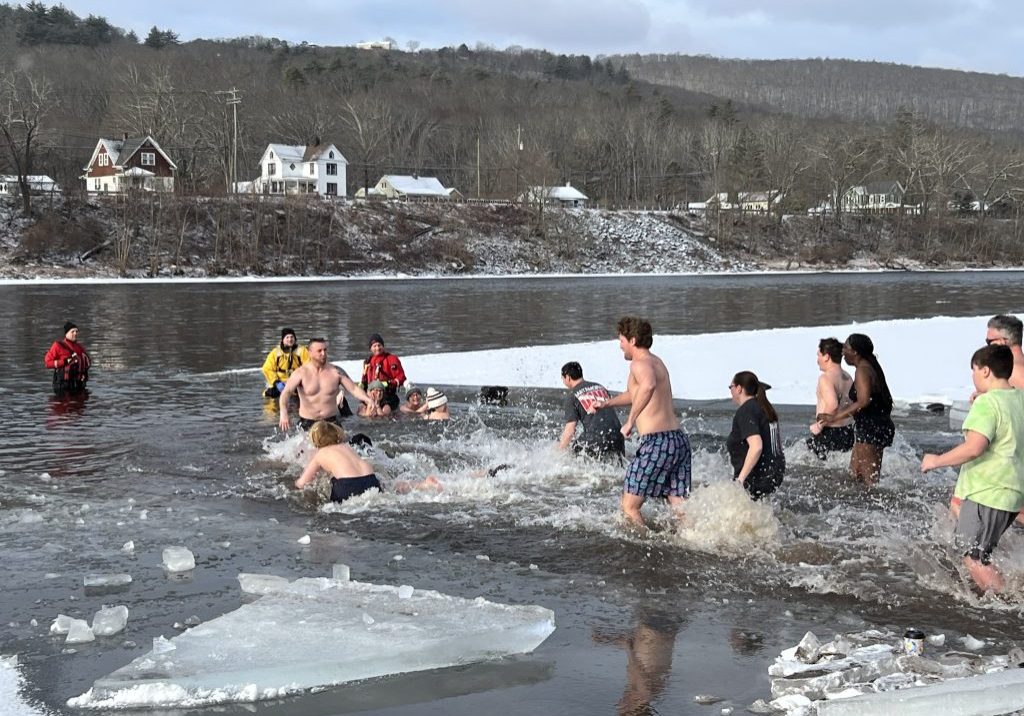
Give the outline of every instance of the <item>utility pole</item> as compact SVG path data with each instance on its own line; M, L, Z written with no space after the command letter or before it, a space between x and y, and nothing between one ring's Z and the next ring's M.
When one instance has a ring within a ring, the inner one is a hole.
M479 129L476 144L476 181L477 189L476 193L477 199L481 199L481 182L480 159L480 136Z
M521 125L517 123L517 131L515 169L515 188L513 200L517 202L519 201L519 181L520 159L523 148L521 133Z
M228 193L235 193L237 182L237 107L241 102L241 98L238 89L233 86L231 90L219 91L215 93L227 95L226 102L232 109L233 131L231 163L229 174L229 182Z

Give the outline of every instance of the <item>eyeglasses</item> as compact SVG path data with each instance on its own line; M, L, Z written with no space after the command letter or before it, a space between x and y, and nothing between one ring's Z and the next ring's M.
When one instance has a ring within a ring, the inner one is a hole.
M732 384L729 385L728 388L730 391L734 388L738 387L737 384L732 383Z

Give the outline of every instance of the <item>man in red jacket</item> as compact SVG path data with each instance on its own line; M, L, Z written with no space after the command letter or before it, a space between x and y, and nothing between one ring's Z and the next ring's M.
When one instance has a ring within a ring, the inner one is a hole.
M359 385L365 390L372 381L381 381L384 385L384 391L381 405L388 405L393 412L398 409L400 402L397 392L398 388L406 383L406 377L401 362L398 357L388 353L385 349L383 340L380 334L374 333L369 338L370 356L364 360L361 380Z
M56 395L83 392L86 388L91 360L83 345L78 342L78 327L73 323L69 321L64 326L64 338L53 343L44 359L46 367L53 370L53 388Z

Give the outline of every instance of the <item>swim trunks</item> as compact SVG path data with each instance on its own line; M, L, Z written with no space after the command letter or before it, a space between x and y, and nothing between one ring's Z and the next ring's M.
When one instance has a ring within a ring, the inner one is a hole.
M374 473L365 476L352 478L331 478L331 500L335 502L342 502L347 499L363 493L371 489L376 489L382 493L383 489Z
M868 411L862 411L854 415L854 437L856 443L869 444L879 448L884 448L892 445L895 432L895 425L889 416L876 413L870 414L864 414Z
M1018 515L1016 512L1010 512L978 504L969 499L964 499L961 503L955 534L958 543L966 549L964 556L989 565L991 552L995 549L1002 535L1012 526Z
M806 441L807 447L814 452L820 460L825 460L830 452L847 452L852 449L855 439L854 428L850 425L839 427L824 427L819 434L808 437Z
M311 419L299 417L298 424L303 430L308 432L314 424L320 420L337 425L340 427L342 426L340 414L326 418Z
M681 430L674 430L649 434L642 436L639 448L626 473L624 484L624 491L629 494L647 497L689 496L691 484L691 450L687 435Z

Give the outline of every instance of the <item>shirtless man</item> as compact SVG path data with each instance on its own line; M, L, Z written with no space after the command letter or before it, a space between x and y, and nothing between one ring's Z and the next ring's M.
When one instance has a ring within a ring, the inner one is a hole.
M326 339L313 337L308 343L309 361L295 370L289 378L279 398L280 412L279 428L283 431L290 430L291 424L288 409L288 402L292 394L297 391L300 397L299 426L307 430L319 419L341 424L338 400L339 385L367 406L373 401L344 371L328 362Z
M317 451L294 484L297 489L302 489L314 480L321 469L331 475L331 500L338 503L372 489L383 490L370 464L364 460L348 445L344 443L345 434L343 429L338 425L324 421L317 421L309 432L309 436Z
M821 373L818 380L816 391L816 422L810 425L811 436L806 441L807 447L813 451L819 459L825 460L830 452L847 452L853 449L854 435L851 418L831 426L826 427L817 416L830 415L848 406L850 402L849 394L854 380L842 367L842 344L836 338L827 338L819 341L817 356L817 363Z
M988 321L985 341L986 345L1005 345L1010 348L1014 358L1013 371L1009 381L1010 385L1018 389L1024 389L1024 351L1022 351L1022 338L1024 338L1024 323L1016 317L1011 315L1001 314L993 317Z
M682 515L682 506L691 489L691 451L687 435L682 431L672 403L672 392L668 370L660 358L650 352L653 336L650 323L642 318L624 317L616 324L620 348L630 367L626 392L597 405L593 409L630 407L629 415L621 430L624 437L629 437L635 427L641 438L640 446L626 473L621 501L622 512L634 526L645 528L640 509L648 497L665 497L678 515Z

